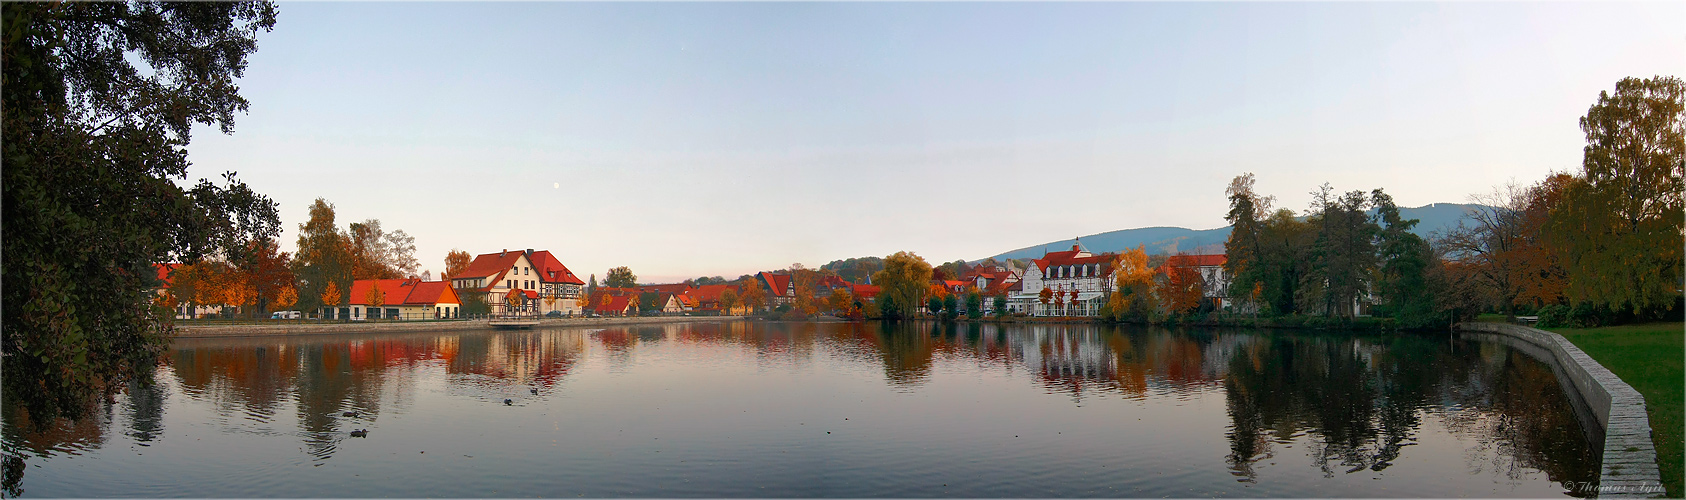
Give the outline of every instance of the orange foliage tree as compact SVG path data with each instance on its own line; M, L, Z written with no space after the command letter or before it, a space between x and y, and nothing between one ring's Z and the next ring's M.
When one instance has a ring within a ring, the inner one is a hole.
M1173 314L1182 314L1190 312L1198 308L1203 295L1204 281L1198 270L1197 262L1191 257L1186 255L1176 255L1168 258L1164 265L1165 280L1161 281L1159 295L1164 298L1167 311Z
M445 270L441 278L447 280L457 275L466 270L471 263L471 255L465 251L458 249L453 249L447 255L445 259Z
M752 312L765 306L766 302L766 294L758 281L754 278L742 281L739 288L743 291L740 295L743 305L749 308Z
M280 309L287 309L293 306L298 301L298 296L296 288L290 285L282 288L276 293L276 297L273 303Z
M325 288L320 298L325 307L334 307L340 305L343 298L342 293L337 284L333 282L329 282Z

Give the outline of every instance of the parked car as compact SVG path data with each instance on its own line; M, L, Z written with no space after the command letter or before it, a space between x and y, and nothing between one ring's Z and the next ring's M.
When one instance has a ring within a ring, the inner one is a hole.
M561 311L554 310L545 314L545 317L554 318L560 318L564 316Z
M292 311L274 311L270 319L275 320L294 320L301 319L301 312L294 310Z

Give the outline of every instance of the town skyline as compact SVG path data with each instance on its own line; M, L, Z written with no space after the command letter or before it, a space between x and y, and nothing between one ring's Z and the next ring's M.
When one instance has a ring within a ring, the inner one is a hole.
M1223 187L1235 174L1257 172L1260 191L1280 196L1277 206L1303 211L1312 190L1327 181L1338 190L1385 188L1404 207L1458 202L1514 179L1521 183L1578 167L1584 138L1575 123L1595 97L1621 77L1686 73L1681 4L1360 5L1146 4L1007 5L753 4L286 4L238 83L252 104L232 135L196 130L189 181L231 170L280 204L283 250L291 251L310 202L320 196L337 206L340 226L371 218L416 237L416 258L437 277L453 247L478 255L513 246L551 250L582 277L627 265L649 283L738 274L911 249L933 262L980 258L1027 245L1134 227L1223 228Z

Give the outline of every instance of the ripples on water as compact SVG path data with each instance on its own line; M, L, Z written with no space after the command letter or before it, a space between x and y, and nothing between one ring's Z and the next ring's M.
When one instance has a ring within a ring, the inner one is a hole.
M1240 331L1122 329L1084 325L1012 326L701 322L620 328L363 336L180 340L152 386L136 386L88 419L27 433L9 417L4 432L6 453L27 457L25 496L970 496L1563 496L1563 482L1596 480L1597 461L1550 367L1495 343L1403 336L1297 335Z

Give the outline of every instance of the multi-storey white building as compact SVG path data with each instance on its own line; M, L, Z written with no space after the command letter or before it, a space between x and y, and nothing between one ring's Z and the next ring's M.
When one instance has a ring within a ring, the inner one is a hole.
M1116 253L1092 254L1082 248L1080 242L1075 242L1071 250L1046 253L1043 258L1034 260L1019 281L1021 290L1008 295L1009 311L1037 316L1097 316L1105 304L1107 291L1116 278L1114 263L1117 257ZM1041 293L1046 288L1054 297L1046 305L1041 301Z
M477 256L465 270L449 278L455 288L482 293L495 314L512 312L546 314L552 311L558 311L567 316L580 314L583 300L583 282L555 258L550 252L528 249L524 251L505 251ZM508 298L513 294L516 298L514 307L509 306Z

